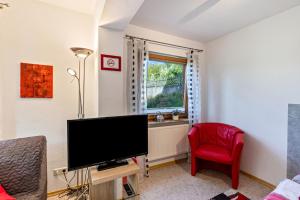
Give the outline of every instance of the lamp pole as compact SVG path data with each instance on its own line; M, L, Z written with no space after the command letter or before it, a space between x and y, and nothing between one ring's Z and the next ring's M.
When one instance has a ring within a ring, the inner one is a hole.
M86 61L87 57L93 53L93 50L77 47L72 47L71 50L75 55L78 59L78 76L76 70L69 68L67 70L68 74L77 79L78 85L78 118L80 119L84 119L85 117L85 79L86 65ZM84 188L84 174L83 169L80 170L81 177L80 186L79 183L79 172L77 172L77 185L80 189ZM80 196L79 194L80 199L84 198L84 194L86 191L85 189ZM81 67L82 67L81 63L83 60L83 74L81 74L82 72Z

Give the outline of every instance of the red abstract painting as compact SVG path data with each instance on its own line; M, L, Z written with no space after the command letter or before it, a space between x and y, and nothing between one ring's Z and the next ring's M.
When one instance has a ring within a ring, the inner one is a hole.
M45 65L33 64L25 63L21 63L21 67L20 72L21 72L20 85L20 96L23 98L52 98L53 96L53 66Z

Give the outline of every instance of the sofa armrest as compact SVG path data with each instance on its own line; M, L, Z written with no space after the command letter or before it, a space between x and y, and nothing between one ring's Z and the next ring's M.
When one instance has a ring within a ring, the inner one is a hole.
M193 152L199 147L199 143L198 128L194 127L193 127L192 128L188 134L188 137L189 141L192 154L193 154Z
M240 160L241 153L244 145L244 135L243 133L239 133L237 134L236 134L233 146L232 154L233 162L239 162Z
M292 180L297 183L300 184L300 174L296 176L292 179Z

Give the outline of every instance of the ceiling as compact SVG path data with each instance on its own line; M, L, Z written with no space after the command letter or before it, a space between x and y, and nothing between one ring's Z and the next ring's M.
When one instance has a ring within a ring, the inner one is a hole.
M203 42L210 41L226 34L237 30L283 11L300 4L300 0L145 0L141 7L133 18L130 23L139 26L178 36Z
M284 11L295 6L300 5L300 0L40 0L40 1L57 6L87 14L98 16L100 19L100 26L124 30L129 23L138 26L202 42L210 41L226 34L237 30L271 16Z
M40 0L40 1L53 5L76 11L79 12L87 14L94 15L96 11L96 8L99 3L100 2L104 0Z
M143 3L145 1L143 0L106 0L100 21L100 26L106 27L114 29L123 30L127 27L129 23Z

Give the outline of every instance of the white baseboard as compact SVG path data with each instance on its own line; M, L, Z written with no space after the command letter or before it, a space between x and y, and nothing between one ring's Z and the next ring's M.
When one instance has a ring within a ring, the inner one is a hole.
M178 160L186 159L187 157L187 153L183 153L181 154L168 156L160 158L153 159L149 160L149 166L152 167L157 165L161 165L162 164L167 163Z

